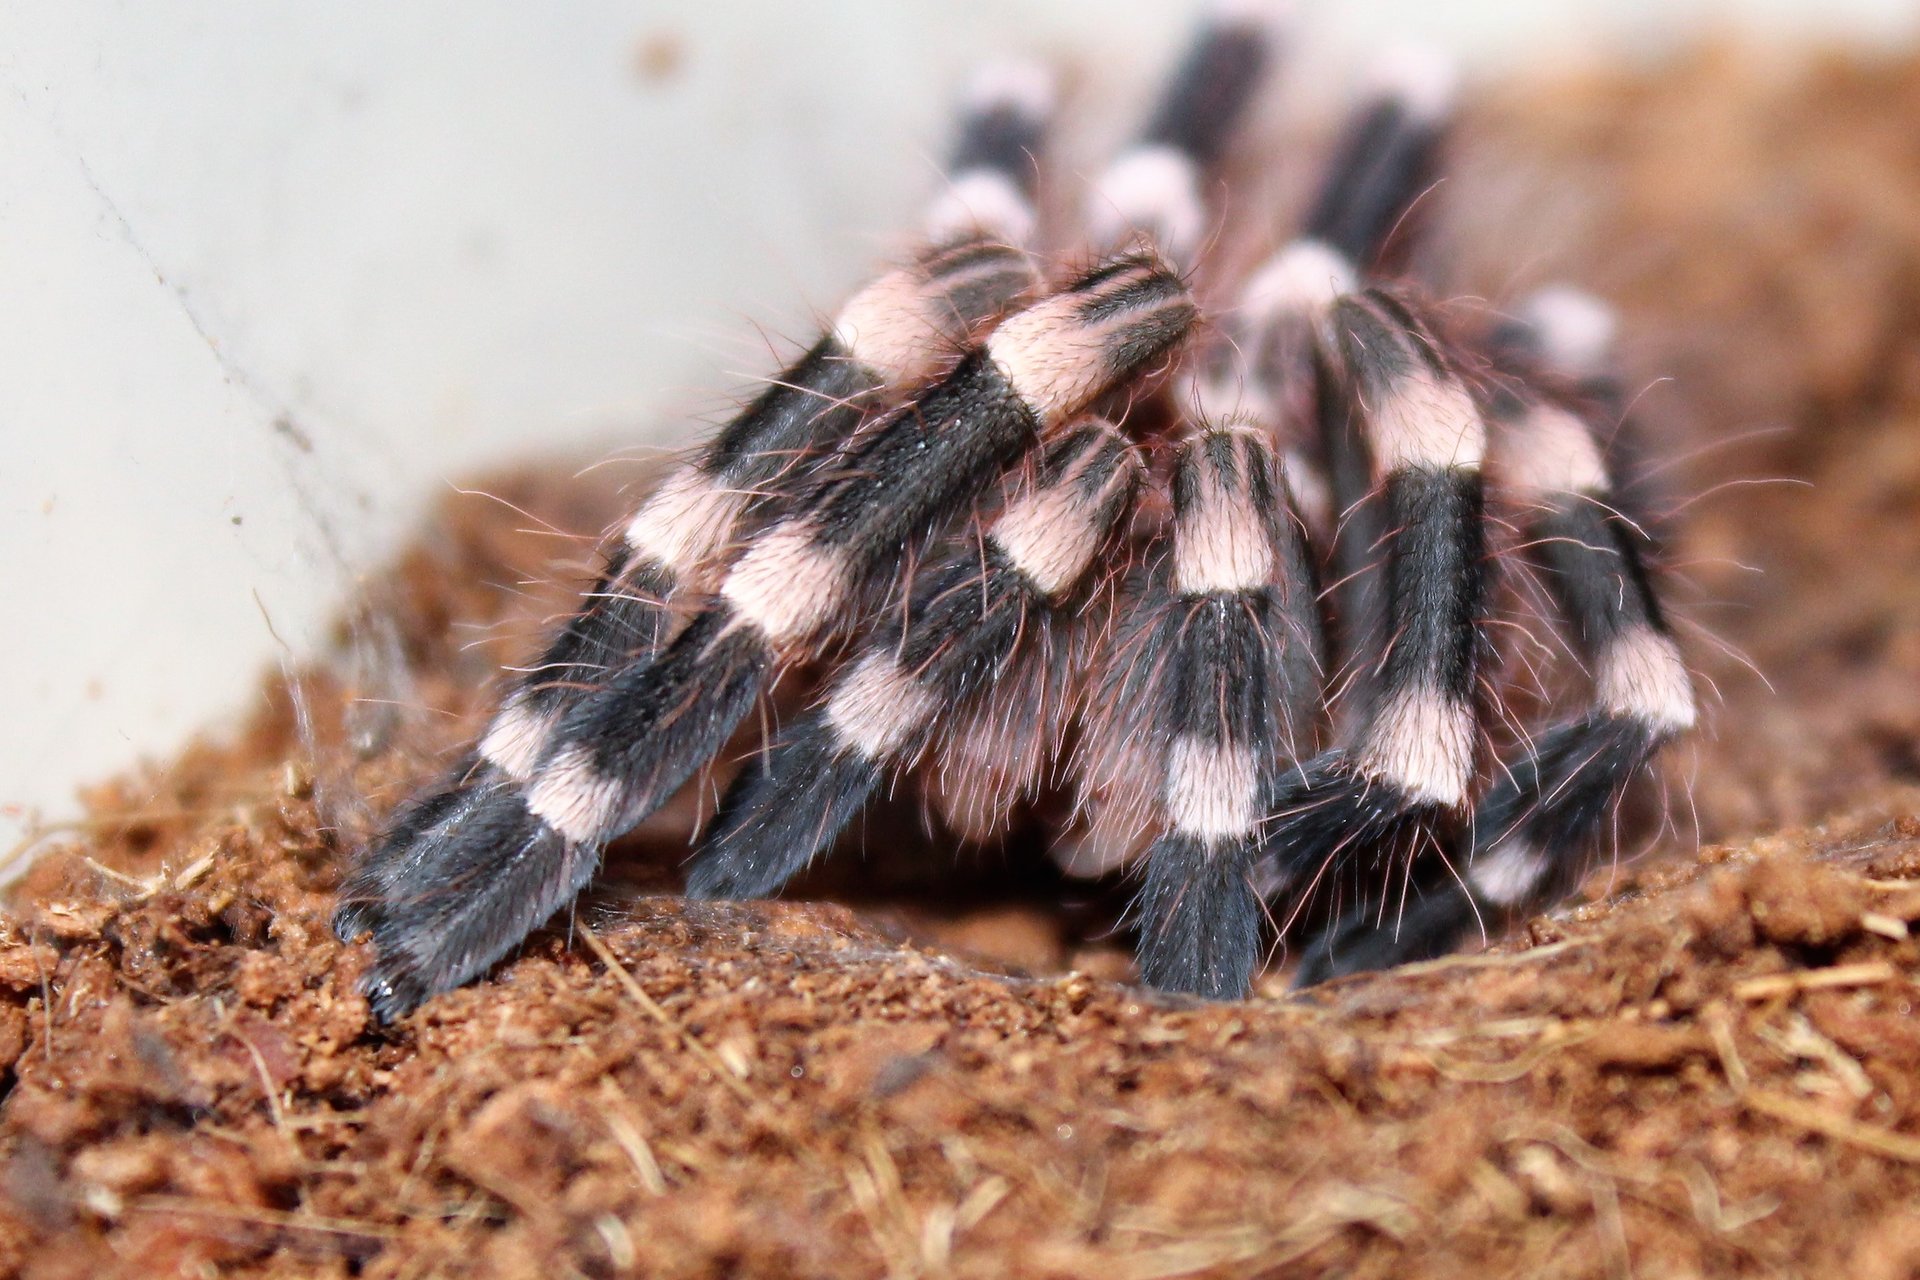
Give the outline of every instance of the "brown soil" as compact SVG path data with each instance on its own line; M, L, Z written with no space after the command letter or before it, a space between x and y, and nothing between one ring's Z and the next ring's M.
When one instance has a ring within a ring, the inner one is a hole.
M1679 525L1693 657L1720 694L1710 731L1676 768L1677 828L1652 859L1595 876L1585 905L1542 919L1492 951L1289 996L1277 972L1243 1005L1199 1006L1130 988L1109 902L985 862L941 894L868 888L858 905L693 905L668 896L671 859L626 857L572 930L544 934L488 979L380 1032L353 987L366 957L328 934L329 895L370 807L384 809L477 723L489 674L562 598L517 580L547 573L556 539L481 498L452 503L370 599L415 678L404 699L442 714L381 718L326 675L270 684L245 732L93 794L91 818L32 868L0 926L0 1273L39 1277L172 1274L377 1275L1255 1276L1920 1275L1920 940L1920 536L1920 63L1767 65L1713 53L1653 72L1509 89L1481 103L1449 205L1460 282L1499 300L1547 274L1567 275L1623 302L1648 429L1690 503ZM493 490L564 529L595 530L614 503L605 477L520 477Z

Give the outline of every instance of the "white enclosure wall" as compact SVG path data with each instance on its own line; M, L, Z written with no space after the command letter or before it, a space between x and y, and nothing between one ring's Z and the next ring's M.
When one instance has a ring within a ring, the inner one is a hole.
M811 306L832 304L931 186L946 97L967 66L996 51L1037 51L1080 73L1082 117L1123 124L1186 27L1187 8L1167 0L822 0L818 1L230 0L11 0L0 7L0 809L0 851L19 840L33 814L62 816L76 784L177 743L240 706L264 664L311 647L358 571L376 562L444 485L484 463L577 440L672 442L768 359L761 332L802 335ZM1389 37L1424 36L1487 67L1611 48L1653 50L1707 21L1906 40L1915 8L1905 0L1567 0L1332 1L1302 5L1310 75L1337 85L1354 53Z

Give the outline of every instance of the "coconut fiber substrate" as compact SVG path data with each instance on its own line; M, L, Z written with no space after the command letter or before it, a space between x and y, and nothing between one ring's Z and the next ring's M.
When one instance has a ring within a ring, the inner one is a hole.
M619 510L613 482L551 466L486 480L489 496L450 500L342 629L374 663L270 680L245 727L91 793L86 821L48 834L0 920L0 1274L42 1278L126 1275L1175 1277L1840 1276L1874 1280L1920 1271L1920 584L1920 62L1774 59L1721 50L1662 66L1483 91L1464 122L1439 227L1450 288L1500 303L1547 279L1570 278L1620 305L1636 411L1669 512L1674 605L1711 711L1622 845L1568 906L1460 957L1290 994L1283 953L1246 1003L1158 998L1128 983L1125 890L1063 882L1021 849L888 861L884 848L921 839L912 818L868 824L869 852L774 904L687 904L671 838L620 846L590 900L485 978L382 1030L355 987L369 957L329 933L330 898L360 839L482 723L496 664L518 658L572 589L563 560Z

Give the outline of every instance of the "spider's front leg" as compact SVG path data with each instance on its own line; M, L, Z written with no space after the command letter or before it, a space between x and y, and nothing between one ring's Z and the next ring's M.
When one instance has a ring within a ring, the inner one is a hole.
M888 273L849 302L830 330L691 462L676 470L628 523L610 554L602 578L535 667L511 691L477 746L435 789L404 807L342 888L333 925L342 938L432 928L446 906L498 872L529 907L510 906L507 894L483 895L499 917L475 923L476 939L457 943L484 953L492 936L527 931L552 911L521 925L521 911L577 893L598 859L561 848L516 802L569 713L618 672L634 673L655 661L670 633L669 594L710 574L734 552L739 539L791 507L808 476L850 436L891 387L909 385L933 372L970 331L991 322L1037 284L1024 251L970 238L929 251L907 267Z
M1349 706L1362 706L1375 691L1368 685L1390 629L1379 559L1389 525L1353 400L1324 367L1338 353L1316 352L1326 290L1302 290L1300 280L1351 292L1360 280L1378 277L1404 265L1420 242L1418 206L1438 182L1455 89L1453 64L1426 49L1409 47L1391 51L1372 67L1370 87L1349 118L1299 235L1265 270L1273 283L1253 291L1273 293L1294 311L1292 330L1271 354L1285 363L1274 379L1314 398L1294 419L1312 421L1334 516L1314 526L1325 539L1333 635Z
M617 668L629 669L659 652L673 622L667 599L682 586L710 585L714 570L736 554L743 538L787 513L860 424L899 393L923 383L1040 286L1028 249L1036 229L1037 157L1053 107L1051 81L1040 67L1014 62L986 68L965 97L946 188L926 216L927 246L908 264L883 274L850 299L804 356L771 378L762 394L702 447L695 458L674 470L622 529L599 581L582 606L506 699L479 745L486 762L523 781L536 765L565 709Z
M717 595L654 659L617 673L579 698L560 718L525 787L498 778L462 797L452 817L433 828L430 855L392 883L376 884L380 899L366 915L379 955L367 981L378 1014L390 1018L482 971L578 893L594 872L603 843L641 821L718 752L774 676L844 630L925 533L966 506L1001 469L1089 405L1164 358L1190 328L1197 314L1182 282L1150 254L1111 261L1005 322L951 373L856 439L785 517L754 539L723 579Z
M978 79L964 101L950 184L928 216L929 248L853 296L813 345L690 461L675 470L618 533L597 584L536 664L511 689L478 745L435 788L403 807L342 888L333 924L343 938L368 932L385 939L448 926L452 969L484 964L498 936L523 935L591 876L598 853L567 848L527 815L519 797L566 712L615 673L651 663L671 634L670 595L684 587L708 585L746 536L787 512L865 419L945 366L1039 286L1026 247L1036 225L1037 156L1052 109L1051 80L1030 64L1004 64ZM403 1010L423 995L406 985L376 994L383 1010ZM448 913L448 904L496 882L483 910Z
M726 576L716 599L648 670L621 676L583 702L563 724L529 794L529 808L578 841L600 840L645 818L721 747L776 670L817 651L823 641L843 634L910 547L977 496L994 475L1063 422L1163 357L1188 329L1197 314L1180 280L1151 255L1116 259L1005 323L949 377L865 435L792 515L758 538Z

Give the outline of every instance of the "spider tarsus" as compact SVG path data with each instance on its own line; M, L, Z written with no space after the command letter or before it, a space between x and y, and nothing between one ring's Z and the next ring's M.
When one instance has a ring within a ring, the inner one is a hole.
M1368 895L1308 941L1301 949L1291 985L1300 990L1343 976L1384 970L1449 954L1482 929L1495 912L1493 906L1483 903L1449 876L1421 889L1409 889L1404 905L1390 898L1382 904L1377 895Z
M1138 961L1142 981L1162 991L1193 994L1218 1001L1244 998L1259 962L1263 913L1252 882L1250 844L1238 841L1211 841L1176 832L1157 839L1147 855L1145 883L1138 901Z
M373 901L373 909L345 908L334 921L343 937L370 931L377 958L361 984L382 1022L402 1016L429 996L455 987L482 973L576 896L598 868L599 845L571 843L529 811L516 784L496 776L443 792L427 805L429 820L407 822L381 851L343 890L343 899L350 904Z
M1625 792L1663 744L1663 737L1631 719L1595 714L1550 729L1532 751L1522 752L1474 812L1470 857L1462 867L1443 870L1404 887L1405 902L1380 899L1379 890L1364 895L1304 947L1293 984L1303 987L1346 974L1386 969L1446 954L1480 933L1570 892L1586 869L1608 819L1616 812Z
M1467 874L1473 886L1488 899L1506 909L1530 907L1571 890L1627 790L1664 742L1664 736L1631 718L1596 713L1549 729L1531 751L1523 752L1483 801L1474 818L1474 858Z
M699 898L755 898L775 895L827 847L869 800L884 777L878 762L837 742L826 720L810 719L759 760L750 761L734 783L688 875L688 895Z
M347 942L376 927L393 895L404 893L430 852L432 831L457 823L461 814L482 800L484 780L494 772L471 753L446 774L440 785L406 801L391 819L382 837L373 845L338 890L331 925L337 937Z

